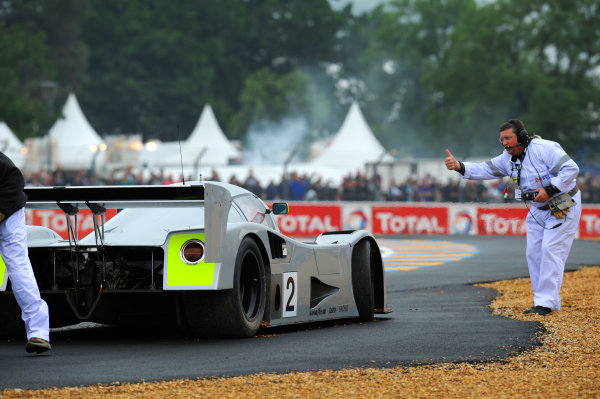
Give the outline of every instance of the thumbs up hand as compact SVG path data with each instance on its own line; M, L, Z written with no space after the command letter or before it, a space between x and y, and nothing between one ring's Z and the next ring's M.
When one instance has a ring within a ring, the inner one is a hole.
M456 159L450 152L447 148L446 153L447 157L445 160L445 164L448 170L459 170L460 168L460 164Z

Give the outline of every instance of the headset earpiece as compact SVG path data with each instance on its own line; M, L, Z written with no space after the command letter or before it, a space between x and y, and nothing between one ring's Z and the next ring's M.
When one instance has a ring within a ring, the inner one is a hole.
M518 143L524 145L522 146L527 146L531 140L531 138L529 134L526 129L520 127L517 123L513 122L513 120L509 120L508 123L512 126L513 130L516 134ZM520 123L521 125L521 121L516 121Z
M526 145L529 143L530 139L529 133L524 128L517 133L517 139L520 144Z

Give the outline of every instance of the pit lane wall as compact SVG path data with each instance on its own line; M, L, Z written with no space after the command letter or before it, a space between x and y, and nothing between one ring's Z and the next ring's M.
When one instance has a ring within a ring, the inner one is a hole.
M525 235L525 220L528 210L523 204L508 205L502 204L487 205L481 204L428 204L375 202L371 203L359 202L290 202L290 214L277 216L278 225L284 234L297 237L314 237L326 231L365 229L376 235L428 234L512 235ZM54 230L64 238L67 239L67 227L65 215L59 210L26 209L27 224L45 226ZM578 238L600 238L600 205L584 205L578 233ZM93 216L89 210L81 209L78 219L79 238L93 231ZM107 210L106 220L115 215L116 210Z

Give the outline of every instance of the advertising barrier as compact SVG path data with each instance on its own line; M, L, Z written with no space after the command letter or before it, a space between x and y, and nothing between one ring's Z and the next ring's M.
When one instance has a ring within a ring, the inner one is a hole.
M64 239L68 238L66 214L61 210L57 209L26 209L26 223L29 225L43 226L51 229L58 233ZM78 215L77 220L78 235L81 239L93 231L93 213L88 209L80 209ZM107 209L105 215L105 221L116 215L117 210L113 209ZM74 224L74 217L71 217L72 224ZM98 223L101 221L98 217Z
M371 231L374 235L431 234L506 235L526 235L526 218L529 209L523 204L485 204L463 203L459 204L371 203L361 203L343 202L332 204L299 202L290 204L290 214L277 217L278 225L283 233L291 236L310 237L326 231L364 229ZM578 232L578 238L600 238L600 205L584 205Z
M300 237L314 237L326 231L367 229L375 235L456 234L483 235L526 235L525 219L529 210L522 204L509 205L499 204L445 204L387 203L337 202L333 203L317 202L290 202L290 214L276 216L280 230L286 235ZM44 226L50 228L66 239L67 235L67 225L64 213L60 210L48 209L28 209L26 212L27 224ZM584 205L578 232L578 238L600 238L600 205ZM78 218L79 238L93 232L93 215L88 209L81 209ZM109 219L116 214L116 210L106 209L105 220Z

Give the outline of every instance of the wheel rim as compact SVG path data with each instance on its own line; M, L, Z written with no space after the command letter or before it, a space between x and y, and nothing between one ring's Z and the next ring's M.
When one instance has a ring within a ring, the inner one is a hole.
M242 308L246 316L250 319L257 315L260 305L260 282L261 278L260 274L260 270L256 256L250 251L244 258L240 279L240 295Z

